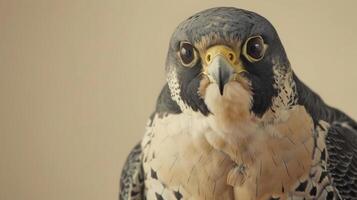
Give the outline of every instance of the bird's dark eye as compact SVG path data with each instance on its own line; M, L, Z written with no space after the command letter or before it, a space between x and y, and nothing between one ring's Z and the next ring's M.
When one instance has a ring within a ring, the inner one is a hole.
M243 55L251 62L255 62L261 60L264 56L266 48L266 44L264 44L263 38L260 36L254 36L247 39L243 48Z
M187 42L183 42L180 44L179 55L181 59L182 64L187 67L191 67L194 66L194 65L197 60L197 54L193 45Z

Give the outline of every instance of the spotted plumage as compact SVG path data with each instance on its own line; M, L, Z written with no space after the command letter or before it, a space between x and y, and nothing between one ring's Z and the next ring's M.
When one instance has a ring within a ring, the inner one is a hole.
M122 171L120 199L177 200L195 199L260 200L308 200L357 199L357 123L341 111L325 104L321 98L300 81L292 69L276 31L266 19L255 13L241 9L224 7L210 9L197 13L180 24L172 36L169 47L166 64L167 81L158 98L155 111L150 118L143 139L131 152Z
M141 144L139 144L134 147L129 155L125 165L123 168L121 177L120 181L120 185L121 191L119 197L120 200L125 200L129 199L134 200L140 200L145 199L144 190L144 174L142 168L142 149Z

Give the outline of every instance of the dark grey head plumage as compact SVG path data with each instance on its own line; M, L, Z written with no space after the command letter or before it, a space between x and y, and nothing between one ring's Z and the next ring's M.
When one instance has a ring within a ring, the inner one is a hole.
M277 88L274 88L274 74L273 69L275 65L285 69L281 71L290 71L290 65L278 35L274 28L268 20L256 13L240 9L228 7L220 7L206 10L198 13L190 17L181 23L176 29L172 36L169 47L166 64L166 70L169 75L173 70L175 71L180 89L179 97L183 102L194 110L198 110L204 114L208 114L209 112L202 99L197 92L202 78L202 58L198 57L198 62L193 66L188 68L182 65L178 56L178 52L180 47L180 42L185 41L194 44L204 43L202 48L208 48L211 46L221 44L229 46L233 49L242 48L242 44L250 37L255 36L261 36L268 46L264 58L257 62L251 63L241 53L239 57L248 71L245 75L251 82L253 94L253 102L252 111L257 115L262 115L272 104L272 98L278 94Z

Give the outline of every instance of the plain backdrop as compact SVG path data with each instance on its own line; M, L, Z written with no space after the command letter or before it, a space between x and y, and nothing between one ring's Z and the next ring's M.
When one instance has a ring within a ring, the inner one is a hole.
M238 0L231 1L185 0L174 1L90 0L0 0L0 200L80 200L117 199L120 171L126 157L130 150L142 137L146 120L153 110L156 98L165 80L164 65L170 35L178 23L198 11L217 6L233 6L255 11L269 19L276 28L285 47L293 68L300 78L316 91L330 104L341 109L357 119L357 64L357 22L356 1L296 1L276 0L268 1Z

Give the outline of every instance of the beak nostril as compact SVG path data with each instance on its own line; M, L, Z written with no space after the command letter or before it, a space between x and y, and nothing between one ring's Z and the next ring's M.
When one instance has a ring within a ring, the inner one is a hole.
M231 52L230 54L229 52L228 57L230 61L234 61L234 56Z
M207 62L210 62L211 60L211 55L209 53L206 58Z

